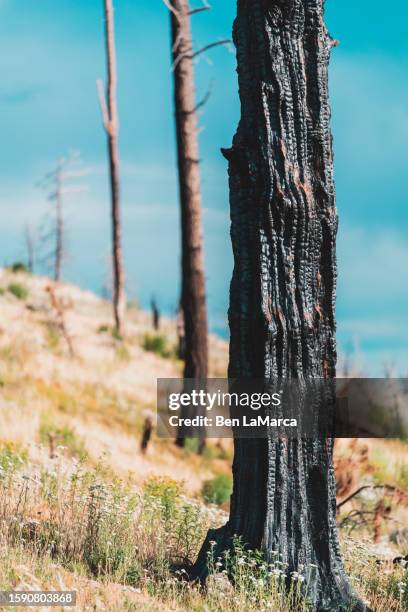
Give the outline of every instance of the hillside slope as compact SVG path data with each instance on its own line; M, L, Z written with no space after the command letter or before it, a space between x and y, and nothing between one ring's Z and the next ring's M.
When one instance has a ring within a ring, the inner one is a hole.
M70 284L53 285L47 278L1 269L0 274L0 589L77 589L79 610L192 610L209 611L308 610L307 603L299 599L300 585L309 568L302 568L289 600L284 591L279 562L269 568L267 576L260 575L253 557L238 546L235 569L236 581L234 589L219 568L220 560L213 559L214 571L206 592L179 579L183 574L174 567L188 565L195 557L208 528L223 524L227 516L232 454L231 441L210 441L203 457L198 457L192 444L185 449L176 448L171 440L161 440L154 436L145 456L139 451L143 422L147 415L154 418L157 377L180 377L183 366L176 356L176 331L174 321L163 319L159 333L152 330L150 315L130 306L127 316L126 338L118 338L111 329L111 304ZM343 546L346 563L357 590L371 602L373 610L390 612L408 609L408 581L402 565L392 565L393 555L408 553L408 538L403 540L407 514L403 495L391 499L393 513L381 522L374 545L371 525L353 528L354 540L344 531ZM335 446L339 490L343 499L359 485L385 483L407 490L406 445L400 442L364 441L341 441ZM215 336L210 338L211 376L225 376L228 354L228 344ZM345 505L338 520L357 510L367 517L381 500L370 491L364 496ZM208 505L208 490L220 506ZM391 534L398 532L402 539L392 541Z
M147 413L155 417L156 378L179 377L182 370L182 364L172 356L165 358L158 353L174 352L177 340L174 321L162 320L160 331L156 335L152 330L150 314L134 308L129 308L125 340L116 339L110 327L112 317L110 304L91 293L67 284L59 285L50 297L49 287L53 287L48 278L0 270L0 372L2 408L0 414L0 436L27 447L31 461L44 462L50 450L40 443L41 422L53 422L60 427L69 426L81 441L91 460L97 461L101 456L121 477L131 471L138 482L155 473L185 481L188 492L195 493L209 473L205 466L201 471L197 461L186 463L184 456L167 441L154 441L145 457L139 451L142 424ZM212 370L213 375L226 375L227 343L213 336L210 343ZM70 355L68 343L60 328L60 314L53 304L56 299L63 312L63 320L75 355ZM146 339L160 338L159 351L145 351Z

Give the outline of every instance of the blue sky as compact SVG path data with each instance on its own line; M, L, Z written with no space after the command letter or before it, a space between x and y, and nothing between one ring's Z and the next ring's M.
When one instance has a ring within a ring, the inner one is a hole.
M385 363L394 365L399 375L408 373L408 263L406 187L408 124L406 64L408 57L406 30L408 7L402 0L395 0L392 11L384 11L380 0L327 0L327 22L332 35L342 43L333 52L330 77L340 231L339 236L338 334L340 351L353 351L360 366L369 374L381 374ZM105 136L101 128L95 81L105 75L104 64L102 0L0 0L0 219L0 261L10 261L24 256L23 229L25 221L37 226L47 207L45 195L34 186L59 157L71 149L80 150L84 165L90 170L85 193L65 197L71 256L66 268L66 277L98 292L103 285L110 242ZM124 234L129 294L146 307L153 292L164 311L173 311L179 292L179 238L170 63L168 14L161 0L116 0L116 27L117 33ZM214 91L200 118L202 130L200 134L209 305L212 330L225 331L229 281L232 267L229 226L226 166L218 148L229 145L237 123L238 107L234 54L222 46L201 57L197 64L197 97L203 96L212 82ZM195 16L193 23L196 47L229 36L235 9L235 0L212 0L212 11Z

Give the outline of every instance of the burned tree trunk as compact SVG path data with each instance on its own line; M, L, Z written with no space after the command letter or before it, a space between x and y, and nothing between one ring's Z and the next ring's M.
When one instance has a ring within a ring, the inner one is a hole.
M328 90L328 64L332 41L324 24L324 0L238 0L238 12L234 27L234 40L237 50L241 118L231 149L222 151L229 162L231 231L235 262L230 294L229 318L231 334L229 376L233 378L312 380L334 378L336 365L335 314L337 212L335 198ZM233 536L237 533L250 548L261 549L268 561L273 561L276 550L281 561L288 564L288 575L302 566L316 566L307 590L314 610L362 609L354 600L341 560L336 525L336 490L332 457L333 443L331 439L279 438L269 436L265 439L235 439L234 482L229 521L223 529L210 531L193 571L193 578L205 579L208 571L206 563L210 540L216 542L213 554L217 556L230 547Z
M171 0L171 20L174 90L174 99L176 130L181 216L182 256L181 306L184 322L184 378L196 381L206 379L208 368L208 336L204 265L200 175L194 76L192 40L190 22L190 10L188 0ZM186 435L195 435L180 428L176 441L177 446L184 447ZM199 432L200 439L199 452L205 447L205 432L202 427ZM184 410L182 417L196 416Z
M140 449L141 447L141 452L144 456L146 454L151 438L153 430L153 422L151 418L152 417L146 417L143 428L141 444Z
M156 301L155 298L152 298L151 302L152 320L153 328L155 331L159 331L160 327L160 312Z
M112 245L113 280L113 302L115 323L118 333L123 335L126 304L125 283L125 278L121 237L120 186L118 140L118 128L119 130L116 95L117 84L116 67L116 58L113 9L112 0L104 0L106 49L108 80L107 84L106 99L101 81L98 81L98 89L104 125L108 139L109 169L110 173L111 205Z
M181 305L184 319L185 335L185 360L184 377L191 379L206 379L208 364L207 329L207 316L204 266L199 159L193 61L192 56L192 41L188 0L171 0L171 21L174 86L174 98L181 212L182 256L182 274Z

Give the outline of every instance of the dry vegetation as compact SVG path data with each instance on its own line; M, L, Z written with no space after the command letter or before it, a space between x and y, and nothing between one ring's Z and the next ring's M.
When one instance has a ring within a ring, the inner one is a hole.
M193 561L207 528L225 522L230 484L231 444L210 443L202 458L195 455L193 443L181 451L169 441L154 438L145 456L138 450L144 418L155 413L155 378L180 376L181 364L177 359L175 323L164 320L160 332L152 332L150 315L130 307L125 340L112 333L110 305L90 293L62 284L49 293L49 279L2 270L0 276L0 589L78 589L78 610L308 610L308 603L299 596L305 582L311 579L314 567L301 568L291 579L289 594L284 588L284 569L278 558L270 567L236 541L235 554L226 560L212 559L213 571L205 592L183 580L183 569ZM408 579L403 564L394 564L391 559L408 554L407 506L408 476L405 444L399 441L339 441L335 451L340 504L363 485L369 487L339 508L344 558L356 588L375 610L403 610L408 608ZM210 348L211 375L224 376L228 350L225 342L211 337ZM225 563L234 579L234 588L225 576ZM389 489L374 487L387 484Z

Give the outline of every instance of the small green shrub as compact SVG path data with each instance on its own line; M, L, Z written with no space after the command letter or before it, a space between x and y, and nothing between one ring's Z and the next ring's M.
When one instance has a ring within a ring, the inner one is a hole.
M144 488L144 496L143 511L140 523L143 527L149 540L157 546L155 556L150 561L161 574L166 566L182 563L187 564L191 563L196 556L205 534L206 528L204 518L203 507L198 503L186 499L182 494L182 484L167 477L157 477L153 476L147 481Z
M81 461L86 461L88 454L83 440L77 436L76 432L72 428L67 425L59 425L55 423L47 417L43 417L40 424L39 433L40 441L44 444L48 444L51 437L54 437L56 444L65 447L71 456L75 456Z
M108 333L110 329L110 328L107 324L103 324L98 327L97 332L99 334Z
M5 294L5 289L2 287L0 287L0 296Z
M112 328L111 334L114 339L119 341L123 341L123 339L122 335L121 335L116 327Z
M222 446L207 443L204 449L203 454L204 459L208 461L213 461L218 459L221 460L231 460L231 451L230 451ZM198 448L198 443L197 446Z
M15 273L21 272L28 273L28 268L26 264L20 261L17 261L10 266L10 270Z
M169 520L175 511L176 505L181 493L181 485L176 481L167 477L160 477L152 476L145 484L144 488L145 496L160 500L160 504L165 518Z
M18 299L23 300L27 299L28 295L28 290L24 285L17 283L10 283L8 287L8 291Z
M142 345L142 347L145 351L152 352L166 359L170 358L174 355L174 351L168 345L168 341L166 336L162 335L145 334Z
M198 453L199 447L199 438L187 437L184 441L184 450L189 453L196 454Z
M0 477L6 473L14 473L19 469L27 462L28 456L27 451L22 449L17 445L11 442L5 442L0 449Z
M232 492L232 478L229 474L223 473L205 482L202 489L202 495L205 501L219 505L225 504L229 499Z

